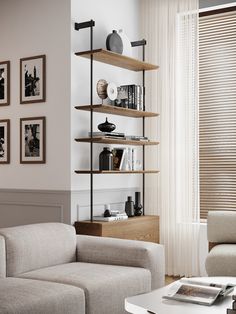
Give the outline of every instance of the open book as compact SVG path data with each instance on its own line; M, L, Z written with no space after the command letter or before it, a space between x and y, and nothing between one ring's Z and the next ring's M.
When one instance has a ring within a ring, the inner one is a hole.
M225 296L234 290L235 285L231 284L226 284L226 285L201 281L197 281L186 278L184 278L173 284L167 294L163 296L163 298L187 302L200 304L207 305L212 305L216 299Z

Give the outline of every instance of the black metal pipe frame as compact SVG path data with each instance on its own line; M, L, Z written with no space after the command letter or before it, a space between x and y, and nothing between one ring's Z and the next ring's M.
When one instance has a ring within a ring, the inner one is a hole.
M90 104L91 108L90 113L90 130L91 134L90 153L90 220L92 223L93 219L93 140L92 142L93 136L93 55L91 52L90 59ZM75 30L79 30L85 28L89 28L90 26L90 49L92 52L93 48L93 27L95 26L95 22L92 20L89 21L80 23L75 23L75 27L74 25ZM147 43L145 39L143 39L143 40L131 42L132 47L136 47L141 46L143 47L143 61L145 61L145 46ZM143 83L143 109L145 112L145 70L143 70L142 85ZM143 209L143 215L145 215L145 174L143 173ZM145 147L143 144L143 169L145 172ZM145 117L143 117L143 136L145 136Z
M92 141L93 137L93 55L91 52L90 59L90 103L91 107L90 114L90 130L91 134L90 153L90 190L91 188L90 195L90 219L91 223L93 220L93 139ZM93 26L91 26L90 29L90 49L92 52L93 48Z
M145 215L145 173L143 173L143 189L142 193L143 199L143 215ZM143 108L144 112L146 110L145 107L145 70L143 70ZM143 145L143 171L145 171L145 145ZM143 117L143 136L145 136L145 117ZM143 45L143 61L145 61L145 48L146 42L145 40L145 45Z
M144 39L141 40L132 42L131 41L131 46L133 47L137 47L142 46L142 59L145 63L145 46L147 43L148 42ZM143 215L145 215L145 173L143 173L142 176L142 191L143 209ZM143 111L147 110L145 108L145 70L143 70L142 72L142 76L143 94ZM143 160L143 171L145 171L145 146L143 145L142 151L143 150L142 154ZM145 117L143 117L142 120L143 137L144 135L145 137Z
M90 153L90 220L92 223L93 219L93 140L92 142L93 136L93 55L91 52L90 59L90 104L91 108L90 113L90 130L91 134ZM78 30L86 28L90 28L90 49L92 52L93 48L93 27L95 26L95 22L92 20L80 23L75 23L74 27L76 31L77 30Z

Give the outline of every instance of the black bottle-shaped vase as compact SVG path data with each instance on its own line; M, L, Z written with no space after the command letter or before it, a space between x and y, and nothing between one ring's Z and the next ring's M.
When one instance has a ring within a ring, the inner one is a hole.
M102 152L100 153L99 158L99 169L100 171L105 170L113 170L113 155L111 151L110 152L109 147L104 147Z
M141 193L139 192L135 192L135 197L134 212L135 216L141 216L143 212L143 206L141 205L140 198Z
M134 215L134 202L132 201L132 197L130 196L128 196L127 201L125 203L125 211L128 217L133 217Z

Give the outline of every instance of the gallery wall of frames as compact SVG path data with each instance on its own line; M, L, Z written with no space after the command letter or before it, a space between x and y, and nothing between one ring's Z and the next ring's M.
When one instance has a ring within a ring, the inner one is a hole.
M46 101L46 55L39 55L35 56L27 57L19 59L19 84L20 88L19 101L19 105L28 105ZM20 137L19 140L19 160L21 164L33 164L46 163L46 116L34 116L32 117L19 118ZM11 103L10 99L11 93L10 79L11 71L11 62L9 61L0 61L0 111L2 106L9 106ZM9 164L11 159L10 156L11 125L10 119L0 119L0 164Z

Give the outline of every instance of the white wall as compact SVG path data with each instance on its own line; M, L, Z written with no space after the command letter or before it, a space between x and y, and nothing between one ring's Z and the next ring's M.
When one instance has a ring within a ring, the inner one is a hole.
M1 61L10 60L11 64L11 102L10 106L4 107L0 107L0 119L11 119L11 163L8 165L0 165L0 188L33 189L70 189L70 67L70 0L8 0L6 1L1 1L0 8L0 57ZM46 53L47 63L46 75L47 79L46 103L40 103L20 105L19 94L19 62L20 58L32 56ZM46 116L46 164L38 165L20 164L19 159L19 119L23 117L33 117L36 116Z
M73 22L81 22L93 19L96 24L94 30L94 48L105 48L106 36L114 29L123 29L131 41L137 40L141 39L139 29L139 1L135 0L119 0L121 1L112 0L108 1L104 0L99 1L87 0L72 0L72 5L71 9L72 15L72 26L71 67L72 71L71 76L71 95L72 143L72 160L71 164L72 186L72 190L85 190L89 188L89 175L78 175L74 174L74 169L89 169L89 144L79 144L73 141L74 137L86 136L90 129L89 122L90 117L89 113L75 110L73 106L78 105L89 104L89 88L90 84L89 77L90 69L88 60L74 56L75 51L89 50L89 29L85 29L78 32L73 29ZM96 84L98 80L102 78L110 82L114 82L118 85L137 83L141 82L142 75L137 73L114 67L100 63L94 61L94 102L100 102L96 94ZM94 189L101 189L133 187L139 185L140 179L140 175L98 175L94 177ZM124 132L127 134L142 134L141 122L136 119L107 115L110 121L117 125L116 132ZM94 113L94 131L97 130L96 126L100 123L105 121L106 115ZM94 167L98 168L98 157L100 152L105 145L94 145L95 149L94 155ZM134 48L134 56L137 56L137 48Z

